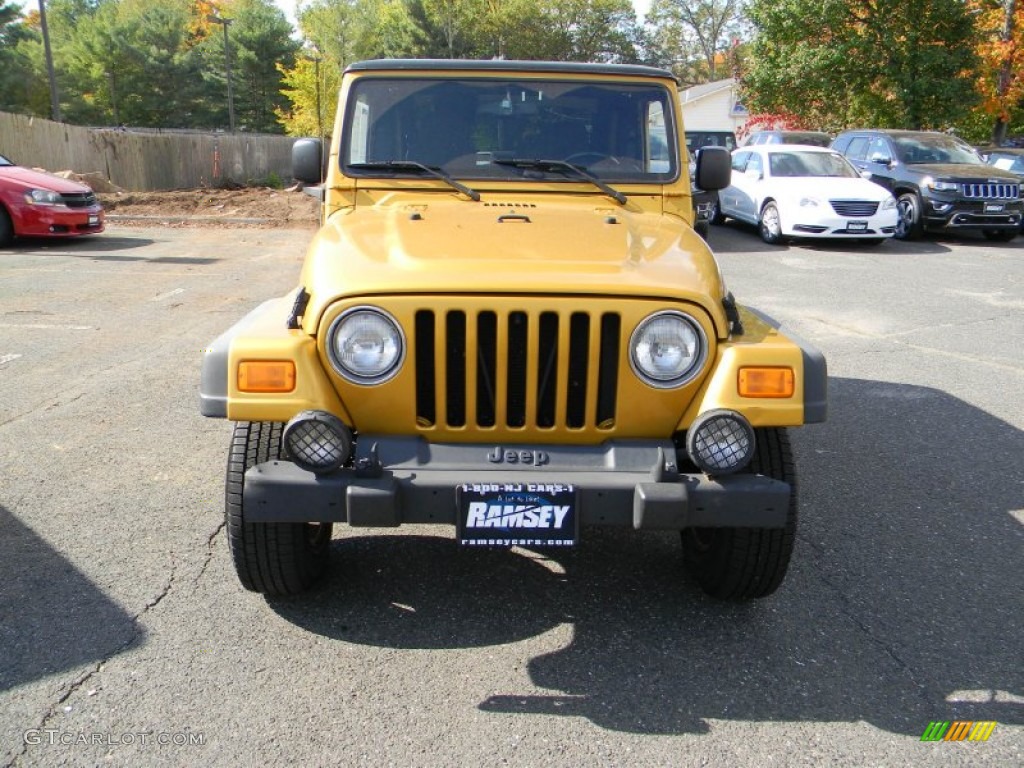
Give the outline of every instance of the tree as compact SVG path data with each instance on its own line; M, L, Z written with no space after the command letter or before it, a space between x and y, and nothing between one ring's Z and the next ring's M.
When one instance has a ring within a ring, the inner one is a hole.
M245 130L260 132L278 132L282 129L277 120L277 110L287 108L287 99L282 93L282 71L277 67L291 68L300 44L291 38L292 28L281 10L268 0L225 0L220 7L222 16L231 22L228 34L228 46L233 78L234 104L238 125ZM224 106L220 113L223 125L227 125L227 89L223 30L218 27L217 34L208 33L198 46L204 62L203 77L208 87L214 88Z
M980 112L991 121L991 142L999 146L1006 138L1007 130L1014 113L1018 111L1024 98L1024 77L1019 76L1024 68L1024 5L1014 0L971 0L970 4L981 39L978 49L980 62L977 86L981 99Z
M745 18L745 0L653 0L647 22L651 32L652 55L655 63L672 68L683 82L691 85L718 80L732 75L730 57L738 41L748 36Z
M755 30L750 67L742 76L744 100L751 112L791 112L819 129L835 130L859 123L880 127L945 128L958 124L978 100L971 77L976 63L974 27L966 0L876 0L854 4L845 0L750 0L747 11Z
M33 114L46 114L45 98L42 111L33 110L32 98L33 84L37 77L31 56L33 48L39 47L38 33L21 16L20 8L12 3L0 2L0 111L29 112Z

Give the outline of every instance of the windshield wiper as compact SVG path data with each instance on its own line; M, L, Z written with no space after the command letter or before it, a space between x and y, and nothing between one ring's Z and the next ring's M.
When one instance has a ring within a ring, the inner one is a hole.
M621 205L625 205L628 197L576 165L563 160L512 158L491 160L493 164L545 171L567 171L590 182Z
M443 181L469 197L474 201L480 201L480 193L462 184L443 171L438 168L414 161L408 160L392 160L390 161L376 161L357 163L350 163L348 167L361 170L385 170L408 171L420 171Z

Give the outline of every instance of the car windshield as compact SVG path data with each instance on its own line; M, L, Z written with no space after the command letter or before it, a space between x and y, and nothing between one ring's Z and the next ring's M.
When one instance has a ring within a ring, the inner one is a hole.
M828 147L831 141L828 135L820 133L808 132L805 133L791 132L780 134L780 142L786 144L800 144L824 147Z
M988 163L997 168L1020 174L1024 174L1024 154L1014 154L994 152L989 155Z
M770 175L774 177L858 177L859 173L839 154L832 152L810 152L786 151L769 153L769 161Z
M346 134L342 138L341 162L346 175L361 177L418 175L410 162L462 179L538 179L579 183L579 177L545 160L569 163L604 181L664 182L676 178L678 163L670 93L660 84L469 77L408 77L366 76L354 82L347 105Z
M972 148L952 137L942 136L933 137L896 137L894 141L898 158L902 162L908 164L965 164L978 165L984 163Z
M735 136L732 132L706 131L693 131L685 130L685 140L687 148L691 153L698 149L709 146L719 146L724 147L731 152L737 147Z

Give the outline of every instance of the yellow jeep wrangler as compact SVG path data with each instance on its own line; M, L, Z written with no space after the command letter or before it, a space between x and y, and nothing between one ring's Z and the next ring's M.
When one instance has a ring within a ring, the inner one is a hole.
M825 420L827 371L822 355L758 313L736 304L705 241L696 232L677 83L667 71L641 66L499 61L380 60L352 64L345 73L325 172L319 140L301 140L293 151L295 177L322 186L324 224L309 247L298 287L256 309L206 348L201 375L201 413L234 421L226 478L226 524L233 562L244 587L267 594L295 593L313 584L327 565L333 523L376 528L416 523L453 525L459 547L572 547L585 540L588 525L680 531L685 567L707 593L729 600L762 597L777 589L788 567L796 527L796 486L786 428ZM711 191L728 185L731 167L726 149L702 150L694 171L698 188Z

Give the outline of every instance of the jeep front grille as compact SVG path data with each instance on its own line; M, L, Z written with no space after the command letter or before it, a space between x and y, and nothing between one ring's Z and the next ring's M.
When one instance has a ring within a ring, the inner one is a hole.
M1015 200L1019 198L1019 184L1013 183L963 183L961 187L963 196L972 199L992 199Z
M829 200L831 205L836 214L847 217L870 217L876 214L879 203L874 201L848 200Z
M621 328L619 313L561 312L550 310L496 312L492 310L435 312L427 309L415 312L414 347L417 422L422 428L442 424L450 428L557 428L582 429L588 426L604 430L615 427ZM597 367L596 378L591 375L591 360ZM586 412L589 394L593 412ZM587 393L594 381L596 392Z

